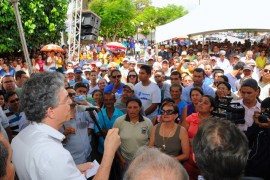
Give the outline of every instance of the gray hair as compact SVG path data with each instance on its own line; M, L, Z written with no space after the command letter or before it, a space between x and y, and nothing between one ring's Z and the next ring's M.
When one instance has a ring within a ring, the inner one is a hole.
M159 151L158 149L154 148L149 148L144 146L144 147L139 148L139 149L135 155L135 158L130 165L124 176L124 180L131 180L140 179L140 176L145 175L144 178L145 180L149 179L162 180L170 179L181 180L188 180L189 178L186 171L180 163L175 159Z
M61 74L57 72L45 72L41 73L37 73L33 75L30 79L26 81L23 87L20 102L20 106L25 113L27 118L29 121L40 122L46 117L46 112L50 107L54 108L58 105L59 101L58 93L61 88L64 88L64 76Z

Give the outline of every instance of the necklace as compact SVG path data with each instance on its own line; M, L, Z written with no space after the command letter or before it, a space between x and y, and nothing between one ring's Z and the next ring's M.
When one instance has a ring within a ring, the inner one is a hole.
M170 137L173 131L174 127L175 126L173 126L169 134L166 138L168 138L166 140L165 142L165 138L164 134L165 136L165 131L163 127L163 145L162 146L165 151L166 147L166 141L168 141L168 140Z

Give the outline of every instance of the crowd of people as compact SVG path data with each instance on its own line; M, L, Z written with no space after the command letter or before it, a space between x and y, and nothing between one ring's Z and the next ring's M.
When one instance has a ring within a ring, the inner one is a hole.
M13 149L12 161L19 179L85 179L85 171L93 167L92 161L96 159L101 165L95 179L137 179L145 174L156 176L178 179L238 179L243 176L247 176L268 179L270 175L268 169L270 165L270 62L269 46L263 44L251 44L248 40L244 44L231 42L200 44L168 46L161 45L157 48L149 46L140 46L136 48L134 43L134 49L128 45L128 55L124 52L108 52L104 43L82 46L81 54L68 56L67 47L63 46L65 53L36 51L32 53L32 74L29 74L27 63L20 58L0 58L2 91L0 91L0 115L1 119L0 156L6 154L5 164L0 167L10 165L11 155L9 141ZM217 113L224 112L220 105L228 98L245 108L244 123L234 124L227 119L213 118ZM0 174L0 178L10 175L5 168ZM163 161L168 164L170 169L164 167ZM163 169L159 173L154 167Z

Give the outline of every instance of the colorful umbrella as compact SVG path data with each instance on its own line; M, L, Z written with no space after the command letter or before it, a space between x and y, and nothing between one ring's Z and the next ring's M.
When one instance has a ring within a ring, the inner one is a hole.
M60 46L53 44L47 44L49 45L45 45L41 50L41 51L46 52L52 52L50 51L59 52L64 52L64 51Z
M107 50L113 51L122 50L126 50L126 48L123 44L116 42L109 42L111 43L107 43L105 46Z

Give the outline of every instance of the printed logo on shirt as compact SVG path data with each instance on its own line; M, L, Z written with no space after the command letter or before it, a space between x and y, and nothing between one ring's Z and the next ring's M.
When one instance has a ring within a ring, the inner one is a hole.
M141 130L141 134L146 134L148 128L146 127L142 127Z

